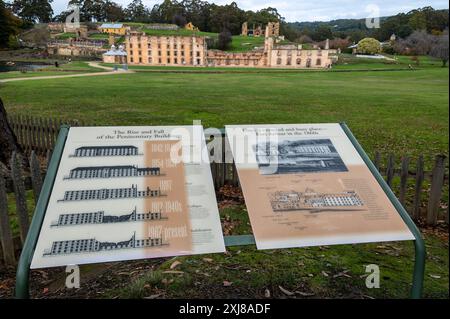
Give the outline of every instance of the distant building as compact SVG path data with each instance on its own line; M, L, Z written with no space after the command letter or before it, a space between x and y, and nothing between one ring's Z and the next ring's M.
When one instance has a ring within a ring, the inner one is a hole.
M129 64L153 65L158 66L204 66L206 58L206 41L205 37L193 36L153 36L138 32L130 32L125 39L127 54L127 59Z
M241 31L241 35L244 36L252 36L257 37L262 36L264 35L263 31L263 27L261 24L257 25L254 24L252 29L248 29L248 22L244 22L242 25ZM268 30L268 34L265 35L267 36L271 36L278 37L280 34L280 23L278 22L269 22L265 27L266 33Z
M64 32L64 23L60 22L50 22L52 23L48 23L47 26L48 30L52 33L60 33Z
M208 66L243 67L258 67L281 68L328 68L332 65L332 60L328 50L319 48L313 49L303 49L302 45L292 44L281 45L274 43L274 37L266 37L264 48L255 49L251 51L235 53L216 50L208 50L207 55Z
M114 45L112 45L110 50L109 50L102 55L103 61L105 63L112 63L125 64L127 61L127 53L124 49L124 46L120 45L118 48Z
M206 37L200 36L185 36L177 35L155 36L139 32L128 32L125 38L128 64L136 65L173 66L248 67L287 68L329 68L335 60L328 47L328 41L325 42L325 48L316 47L312 49L306 49L298 44L282 44L280 37L273 34L279 34L279 23L269 23L266 28L266 34L264 46L245 52L230 52L218 50L208 50Z
M184 29L192 31L199 31L199 28L195 26L192 22L187 23L184 27Z
M153 30L165 30L174 31L179 30L179 26L175 24L153 23L154 24L149 24L145 26L146 29Z
M126 31L130 28L127 28L124 24L120 23L103 23L98 29L100 32L105 33L119 35L125 35Z

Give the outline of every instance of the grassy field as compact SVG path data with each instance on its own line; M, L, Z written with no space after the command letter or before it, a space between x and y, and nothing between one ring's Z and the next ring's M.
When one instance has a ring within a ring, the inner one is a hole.
M100 77L71 78L4 83L0 83L0 95L9 113L77 119L97 125L156 125L191 124L193 119L200 119L205 127L222 127L226 124L251 123L292 123L347 122L365 149L372 155L375 150L414 155L425 154L428 169L436 153L448 154L449 90L448 68L441 68L437 61L423 58L418 69L409 70L409 58L398 57L398 63L386 63L378 61L354 60L348 56L331 71L289 71L266 69L227 69L189 68L175 69L171 68L137 67L143 70L132 74L117 74ZM147 297L153 295L168 297L264 297L268 290L272 297L303 297L403 298L408 296L411 279L413 247L411 242L334 246L281 250L257 251L252 247L231 248L227 254L176 258L182 263L173 270L169 268L175 260L145 261L147 266L154 262L160 265L150 272L144 269L139 271L124 263L112 268L110 276L98 277L104 287L103 295L111 297ZM438 237L430 231L425 231L428 256L425 281L425 297L448 298L448 239ZM234 224L231 234L246 234L251 231L244 205L221 209L221 220ZM381 288L369 290L364 285L366 264L377 263L381 270ZM18 224L14 218L14 199L10 196L10 209L15 234ZM88 66L82 62L73 62L71 67L83 70ZM122 284L117 284L122 268L124 273L135 273L125 277ZM84 283L79 293L88 292L94 283ZM31 212L34 204L29 193L28 204ZM288 296L280 287L295 294ZM224 287L224 281L232 284Z
M414 250L412 242L397 242L395 243L344 245L293 249L257 251L254 246L229 248L227 254L218 254L175 258L182 263L171 272L170 266L174 263L174 259L166 261L154 271L138 276L129 284L117 289L110 289L104 294L108 297L133 298L141 298L160 293L166 297L179 298L201 298L207 296L218 298L232 298L237 296L251 298L264 298L267 289L273 297L354 298L408 298L412 275ZM425 239L428 248L427 265L424 286L424 298L448 298L448 243L430 233ZM249 233L250 229L245 208L236 207L221 210L221 219L238 221L233 232L240 234ZM380 289L368 289L365 285L365 267L369 264L377 264L380 268ZM224 281L232 284L224 287ZM283 291L280 286L292 294Z
M53 65L37 70L24 72L18 71L4 72L0 72L0 80L2 79L17 78L28 77L62 75L76 74L81 73L100 72L104 70L90 66L87 62L79 61L73 61L69 63L61 63L58 68Z
M201 119L205 127L221 127L226 124L251 123L274 123L347 122L367 151L392 151L398 154L408 153L413 155L422 154L448 153L448 69L437 67L418 70L371 72L343 72L257 73L189 74L139 72L132 74L118 74L100 78L92 77L6 83L1 85L0 93L9 112L45 116L59 116L73 118L100 125L150 125L189 124L195 119Z

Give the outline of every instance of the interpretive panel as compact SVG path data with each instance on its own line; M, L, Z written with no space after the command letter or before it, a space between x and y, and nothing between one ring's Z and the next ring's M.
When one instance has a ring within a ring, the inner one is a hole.
M225 248L203 130L202 126L184 126L180 127L82 127L70 128L32 262L31 268L37 268L160 257L207 253L224 252Z
M226 133L233 155L246 203L258 249L266 249L399 240L413 240L414 237L339 124L303 124L301 125L234 125L226 126Z

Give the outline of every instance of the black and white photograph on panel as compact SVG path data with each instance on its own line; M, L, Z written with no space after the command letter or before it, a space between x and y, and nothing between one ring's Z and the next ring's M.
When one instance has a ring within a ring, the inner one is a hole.
M254 149L259 169L261 175L284 174L307 173L334 172L346 172L348 170L341 157L330 139L310 139L306 140L287 140L276 143L265 142L254 145Z

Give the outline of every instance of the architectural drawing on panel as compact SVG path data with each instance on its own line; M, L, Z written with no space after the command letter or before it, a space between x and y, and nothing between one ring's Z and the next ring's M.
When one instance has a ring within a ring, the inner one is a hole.
M143 190L138 190L137 185L133 184L130 188L105 188L101 189L81 190L76 190L66 191L63 199L58 201L78 201L101 200L127 199L130 198L138 198L157 197L164 196L159 189L152 189L149 187Z
M122 156L136 156L140 155L138 147L130 145L117 145L115 146L85 146L75 149L75 153L69 156L73 157L99 157Z
M330 139L312 139L308 140L282 141L276 143L272 143L268 142L255 145L254 149L260 173L264 175L275 174L302 173L337 172L344 172L348 170L336 149Z
M311 189L307 189L303 192L291 191L279 191L268 194L273 212L294 211L309 211L313 212L330 211L348 211L357 210L355 211L365 210L363 201L355 191L346 191L335 193L318 193Z
M92 253L104 251L108 251L130 249L145 248L158 247L169 244L163 242L162 238L152 238L150 237L142 239L136 239L136 234L134 233L131 238L124 241L115 242L101 241L94 239L96 238L86 239L81 239L57 241L53 241L51 249L45 250L43 255L44 257L82 253Z
M79 167L75 168L70 171L69 175L63 179L102 179L124 177L140 177L159 176L163 175L159 167L148 167L140 168L136 166L128 165L119 165L115 166L97 166Z
M50 227L69 226L95 224L125 223L123 222L135 222L156 221L167 220L168 218L164 216L161 212L155 212L137 213L137 208L133 208L135 209L130 213L125 214L121 215L115 215L107 214L103 211L90 212L80 213L60 214L57 221L53 222Z

